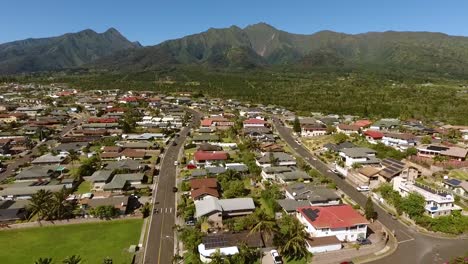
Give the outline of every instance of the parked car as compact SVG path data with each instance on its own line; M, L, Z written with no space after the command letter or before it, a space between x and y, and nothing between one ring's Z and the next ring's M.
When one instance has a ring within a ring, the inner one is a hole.
M177 187L173 187L172 190L174 193L178 191L178 188Z
M185 224L188 226L194 226L196 222L197 221L193 218L190 218L186 220Z
M365 192L370 191L370 190L369 186L358 186L356 189L360 192Z
M178 166L179 162L178 164L178 161L174 161L174 166Z
M368 239L363 237L358 237L360 238L357 238L356 242L360 245L369 245L373 243Z
M274 263L275 264L283 264L282 259L277 250L271 250L270 253L273 259Z

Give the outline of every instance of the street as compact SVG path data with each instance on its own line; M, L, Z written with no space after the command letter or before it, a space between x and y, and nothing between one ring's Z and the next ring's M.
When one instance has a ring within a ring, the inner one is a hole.
M171 142L168 145L161 163L156 192L153 196L153 214L150 221L149 232L144 254L144 259L143 263L147 264L172 263L174 254L174 244L175 240L174 236L175 232L174 228L175 224L176 210L175 194L172 189L176 186L176 167L173 163L177 160L178 154L183 146L191 126L196 124L200 120L201 116L197 113L191 111L192 117L191 125L183 128L179 134L180 136L175 138L177 145L173 146Z
M422 234L417 232L394 219L385 211L375 204L374 208L378 215L378 220L390 230L394 230L399 244L397 251L393 254L385 258L371 263L380 263L384 264L389 263L429 263L440 264L452 257L464 254L468 248L468 241L465 239L454 239L438 238ZM292 135L291 130L281 125L280 121L275 117L273 117L273 122L276 129L282 138L292 148L307 162L321 173L334 180L338 188L364 208L367 198L368 197L359 192L352 186L332 172L328 172L329 168L323 162L316 158L305 148L296 142Z

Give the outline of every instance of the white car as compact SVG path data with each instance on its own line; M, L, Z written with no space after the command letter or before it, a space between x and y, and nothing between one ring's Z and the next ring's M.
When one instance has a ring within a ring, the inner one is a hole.
M277 250L271 250L270 253L273 259L274 263L275 264L283 264L282 259Z
M360 192L365 192L370 191L370 190L369 186L358 186L356 189Z
M177 166L178 166L179 162L178 164L178 161L174 161L174 165Z

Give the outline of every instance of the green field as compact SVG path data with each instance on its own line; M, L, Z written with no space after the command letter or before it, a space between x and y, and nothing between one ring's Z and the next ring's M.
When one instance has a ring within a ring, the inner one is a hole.
M130 220L121 220L107 222L59 226L36 228L32 228L0 231L0 245L2 245L0 252L0 263L9 264L32 264L40 257L49 257L53 258L54 263L61 263L64 258L73 254L80 255L83 260L82 264L100 264L106 256L112 257L114 264L126 264L131 263L132 255L127 251L130 245L137 245L141 229L142 223L142 219L134 219Z

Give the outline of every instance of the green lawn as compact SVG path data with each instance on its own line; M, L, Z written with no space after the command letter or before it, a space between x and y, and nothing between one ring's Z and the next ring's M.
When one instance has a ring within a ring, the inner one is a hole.
M0 252L0 263L17 264L33 264L35 260L41 257L52 257L55 263L61 263L64 258L73 254L80 255L83 260L82 264L99 264L107 256L112 258L114 264L126 264L131 263L132 255L127 251L130 245L137 245L142 225L142 219L127 220L62 226L8 230L0 231L0 244L5 246Z
M449 177L458 179L463 180L468 180L468 172L461 170L452 170L451 172L450 170Z
M92 184L91 182L87 181L83 181L78 187L78 189L74 192L77 194L82 194L91 192Z

